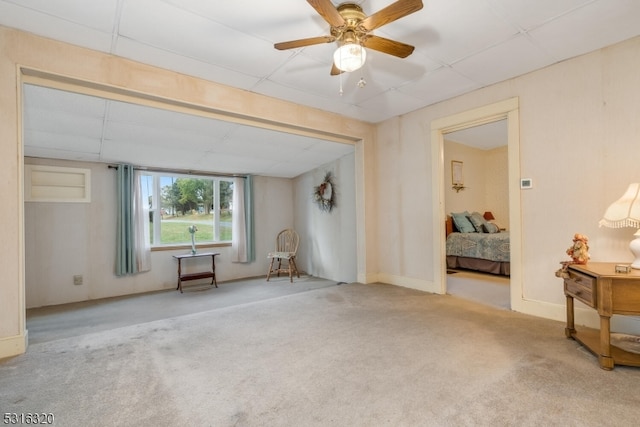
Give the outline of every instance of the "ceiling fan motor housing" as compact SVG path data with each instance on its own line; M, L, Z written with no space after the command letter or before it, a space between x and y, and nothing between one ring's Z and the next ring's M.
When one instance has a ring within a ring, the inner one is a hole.
M334 36L339 45L350 43L362 44L367 32L365 29L360 26L360 22L367 17L359 5L352 3L344 3L337 6L338 13L341 15L345 22L345 24L339 27L331 26L330 32L332 36Z

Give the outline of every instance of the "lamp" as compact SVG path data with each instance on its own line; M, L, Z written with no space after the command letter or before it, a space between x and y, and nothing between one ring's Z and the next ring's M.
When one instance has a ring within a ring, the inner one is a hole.
M484 212L483 216L485 220L489 221L491 220L495 220L495 218L492 212L488 211L486 212Z
M628 188L621 198L609 206L598 226L605 226L611 228L634 227L639 229L634 235L635 239L630 242L630 249L636 258L630 266L635 269L640 269L640 183L631 183Z
M366 58L366 51L359 43L345 43L334 52L334 63L336 67L342 71L351 72L360 68L364 65Z

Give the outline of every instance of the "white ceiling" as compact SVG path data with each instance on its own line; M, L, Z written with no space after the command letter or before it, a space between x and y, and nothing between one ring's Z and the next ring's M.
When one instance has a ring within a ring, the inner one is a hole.
M199 0L0 0L0 24L239 88L375 123L639 35L640 0L423 0L424 9L375 30L377 35L413 45L417 48L409 58L401 59L370 50L363 70L338 77L329 75L334 44L317 45L295 50L279 51L273 48L273 43L328 34L329 26L305 0L245 0L223 1ZM108 131L120 136L120 144L127 140L136 150L145 148L134 144L136 123ZM393 0L355 0L368 16L390 4ZM294 141L280 133L274 140L259 133L262 139L289 148ZM246 149L239 154L255 153L259 158L269 151L251 144L245 139ZM229 130L225 138L216 134L213 140L232 145L234 131ZM178 158L175 148L168 143L157 148ZM37 99L52 97L54 106L58 95L43 91ZM314 153L314 141L303 140L308 152ZM209 147L217 142L199 140L192 144ZM40 132L38 117L31 122L34 134ZM146 115L137 109L126 118L134 122L138 114ZM27 96L27 108L44 110L35 104ZM229 153L229 164L238 159L238 152ZM362 77L368 82L360 89L355 83ZM242 128L239 133L255 134L256 130ZM184 123L181 118L174 130L184 129ZM187 151L185 136L181 134L181 146ZM60 148L53 142L46 142L52 150ZM243 171L253 172L249 161ZM202 160L204 151L192 156ZM39 142L47 140L44 129ZM209 126L224 128L224 124L216 123ZM339 95L341 77L344 93ZM261 170L278 167L273 163Z
M188 171L199 171L232 174L247 174L291 178L319 167L353 152L353 146L314 138L296 135L166 110L79 94L33 85L24 85L24 154L35 157L111 163L128 163L140 166Z
M446 141L451 141L468 146L484 150L494 149L508 144L508 134L507 119L501 120L469 128L449 133L443 136Z

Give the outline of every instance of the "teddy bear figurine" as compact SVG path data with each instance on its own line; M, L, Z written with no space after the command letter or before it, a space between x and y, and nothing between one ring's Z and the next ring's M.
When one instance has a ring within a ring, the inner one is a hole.
M588 252L589 248L588 243L588 237L582 234L576 233L573 239L573 245L567 249L566 253L573 259L573 263L578 264L586 264L590 258L590 256Z

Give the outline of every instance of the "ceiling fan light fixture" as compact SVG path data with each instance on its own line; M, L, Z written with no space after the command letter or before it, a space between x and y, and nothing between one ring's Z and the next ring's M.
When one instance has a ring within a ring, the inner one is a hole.
M334 52L334 63L337 68L345 72L351 72L357 70L363 66L366 60L366 51L359 43L345 43Z

